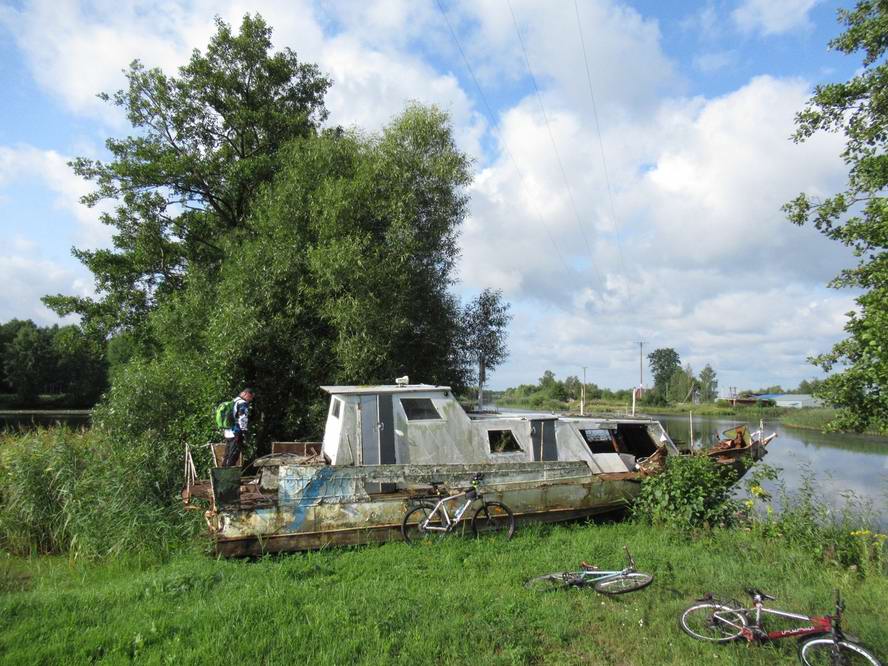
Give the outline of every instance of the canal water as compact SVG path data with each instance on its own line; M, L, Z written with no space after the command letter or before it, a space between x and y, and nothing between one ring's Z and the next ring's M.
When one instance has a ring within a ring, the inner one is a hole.
M827 433L781 426L780 421L770 422L765 421L765 433L777 432L778 437L771 442L763 462L781 470L780 476L787 490L791 492L799 489L805 476L814 476L822 499L838 509L846 502L845 495L851 491L858 498L869 503L880 516L881 525L888 525L888 439L846 434ZM744 422L722 417L695 417L693 418L694 442L697 447L707 447L716 441L720 433ZM673 439L688 443L690 427L689 416L669 415L652 415L659 420ZM750 430L758 430L758 424L749 423Z
M771 442L763 462L780 470L780 482L789 494L793 493L801 487L806 477L814 477L821 501L839 509L846 505L848 493L853 493L856 498L871 507L876 521L882 528L888 528L888 439L858 435L831 433L785 427L778 421L764 422L766 435L776 431L778 437ZM717 442L722 431L746 423L753 432L758 429L758 423L748 423L725 417L693 417L694 443L696 447L707 447ZM687 445L690 433L689 415L651 414L647 415L660 421L671 437L681 445ZM528 410L500 408L500 413L527 413ZM778 487L773 483L764 483L765 488L776 495ZM491 404L488 409L497 410Z
M0 411L0 432L4 432L28 430L43 426L66 425L73 428L88 427L90 423L90 410L45 410L35 411L11 410L9 411Z

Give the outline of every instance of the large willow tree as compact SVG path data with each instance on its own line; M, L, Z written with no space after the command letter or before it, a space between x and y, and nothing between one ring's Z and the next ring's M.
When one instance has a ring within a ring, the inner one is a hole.
M811 223L828 237L852 248L859 261L856 267L843 270L830 284L837 288L853 287L865 291L857 300L857 310L851 314L845 327L848 337L835 345L831 351L813 358L812 362L833 373L816 390L817 395L842 408L832 426L844 429L888 429L888 251L888 200L885 195L888 182L888 65L885 58L888 47L888 3L881 1L864 1L857 4L853 11L839 10L839 19L848 29L829 44L831 48L847 54L863 54L863 66L850 81L818 86L807 106L797 117L796 141L803 141L819 132L841 132L847 139L841 156L850 170L846 190L817 203L803 193L785 207L791 221L797 224Z

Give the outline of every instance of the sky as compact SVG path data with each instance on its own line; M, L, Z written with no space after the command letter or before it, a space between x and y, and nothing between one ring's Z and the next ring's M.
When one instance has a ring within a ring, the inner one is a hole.
M91 188L66 165L73 156L106 157L104 139L130 133L124 115L96 97L124 86L123 70L134 58L172 73L214 34L214 15L236 26L246 12L259 12L272 27L275 48L290 47L301 60L316 63L335 82L326 99L330 124L378 131L412 101L437 105L449 112L458 146L473 158L470 212L463 226L456 292L467 301L485 287L502 289L514 315L509 334L510 358L489 377L494 388L534 382L548 369L561 378L574 374L604 387L625 388L639 383L639 348L673 347L696 372L709 362L718 375L720 389L789 386L821 374L805 360L839 341L856 293L826 287L829 280L856 260L848 249L786 219L779 207L801 192L822 198L844 187L847 171L840 158L842 136L822 134L801 145L791 141L795 118L817 84L845 80L860 68L860 59L829 51L826 43L841 32L835 13L842 4L824 0L620 1L612 0L288 0L154 1L0 0L0 228L0 321L28 317L43 325L59 321L39 300L43 294L94 294L92 276L71 255L71 248L109 247L112 233L78 200Z

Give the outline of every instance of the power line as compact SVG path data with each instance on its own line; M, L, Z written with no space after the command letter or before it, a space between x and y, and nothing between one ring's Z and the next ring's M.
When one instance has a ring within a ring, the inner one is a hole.
M518 39L524 58L525 62L548 133L564 184L568 194L569 201L588 252L593 268L603 286L603 278L594 261L592 250L574 198L560 154L558 150L538 84L532 70L529 58L515 13L510 0L506 0L511 14Z
M453 27L448 18L440 0L436 0L437 7L459 52L482 101L490 120L492 130L498 135L504 151L508 157L520 180L527 181L506 141L502 132L498 130L498 124L494 113L487 99ZM572 274L566 261L549 229L544 217L531 199L531 204L537 217L542 224L542 226L567 274Z
M622 245L620 241L618 219L615 208L614 200L604 148L590 70L580 15L577 0L574 0L574 4L577 23L583 55L587 81L592 104L593 115L596 129L605 179L611 215L614 222L615 235L622 272L628 280L623 254Z

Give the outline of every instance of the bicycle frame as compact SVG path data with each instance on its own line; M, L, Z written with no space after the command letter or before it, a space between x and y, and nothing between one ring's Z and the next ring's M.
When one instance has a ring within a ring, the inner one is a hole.
M480 491L472 498L466 496L467 492L462 492L457 494L442 498L438 501L433 510L422 524L422 528L427 531L449 532L461 519L470 506L478 499L484 501ZM465 497L465 502L455 513L452 518L447 508L447 502L459 499L461 497ZM440 527L429 524L436 515L440 516L442 525Z
M732 622L717 612L713 613L714 618L741 631L741 635L749 642L765 639L772 640L778 640L783 638L798 637L830 633L833 628L833 616L810 616L767 608L760 602L756 602L754 608L739 608L732 611L747 616L754 615L755 622L750 626L742 626ZM764 632L761 623L763 613L788 619L811 623L808 626Z
M629 548L624 546L629 564L624 569L615 571L605 570L601 570L596 568L586 569L576 573L568 572L563 575L567 576L573 576L581 581L581 585L591 582L595 583L610 579L628 575L637 572L637 570L634 559L628 549Z
M618 571L592 570L585 570L581 572L577 572L582 579L584 584L588 582L598 582L609 579L621 577L636 571L635 567L628 567Z

